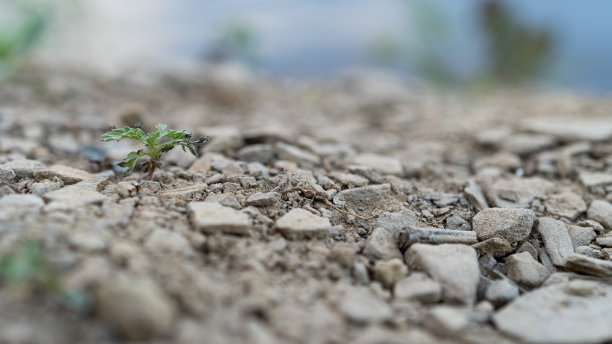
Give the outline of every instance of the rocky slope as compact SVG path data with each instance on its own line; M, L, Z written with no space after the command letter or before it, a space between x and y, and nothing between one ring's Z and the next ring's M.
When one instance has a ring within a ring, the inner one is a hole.
M612 340L611 300L612 254L612 127L610 99L510 91L484 95L446 94L406 87L382 77L362 73L319 84L258 79L238 70L223 69L204 75L151 77L137 72L122 80L100 80L74 74L29 74L0 90L0 343L40 343L153 341L157 343L346 343L523 343L594 343ZM101 143L100 136L111 125L132 125L138 121L150 131L157 122L213 138L197 159L176 149L164 156L165 165L148 181L140 170L124 178L110 166L136 147L128 142Z

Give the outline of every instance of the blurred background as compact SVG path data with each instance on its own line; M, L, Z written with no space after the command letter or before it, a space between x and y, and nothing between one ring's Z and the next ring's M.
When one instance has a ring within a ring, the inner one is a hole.
M379 68L390 72L411 83L424 83L444 88L469 87L477 89L527 85L547 89L560 89L578 92L608 93L612 88L612 35L612 1L592 0L587 4L572 0L544 1L515 0L511 1L479 0L337 0L333 1L261 0L234 0L219 2L188 0L0 0L0 75L5 81L29 63L42 63L118 75L134 67L150 66L164 70L193 68L208 63L239 62L262 74L287 77L322 78L356 68Z

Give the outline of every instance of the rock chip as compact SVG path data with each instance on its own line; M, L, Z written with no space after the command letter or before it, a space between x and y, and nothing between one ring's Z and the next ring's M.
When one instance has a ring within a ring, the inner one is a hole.
M397 258L401 259L402 255L396 242L392 237L392 235L385 229L381 227L376 227L368 237L363 250L363 254L371 260L378 260L376 259L387 260Z
M422 272L413 272L407 277L397 282L394 289L394 297L396 300L417 301L423 303L435 303L440 301L442 297L442 286Z
M16 176L15 172L12 169L8 168L1 167L1 164L0 166L0 182L7 183L12 181Z
M591 204L587 212L587 215L589 219L599 222L602 225L608 230L612 230L612 204L606 201L602 200L594 200Z
M163 198L170 198L174 199L178 201L182 201L194 199L201 199L205 194L208 186L204 183L197 184L186 187L170 189L165 190L156 196Z
M595 239L597 235L592 227L588 227L573 225L567 225L568 231L574 250L578 247L587 245L591 243Z
M584 119L576 116L571 118L553 117L545 117L529 118L521 122L522 127L527 130L538 133L552 135L567 140L581 140L596 141L605 140L612 137L612 121L606 118L598 119Z
M586 274L595 276L604 277L612 277L612 262L605 260L594 258L579 254L574 253L568 257L565 266L568 270Z
M41 161L25 159L20 160L13 160L3 164L0 167L5 169L9 169L13 171L15 175L19 178L32 178L37 170L40 170L46 167Z
M509 208L489 208L478 213L473 219L473 229L481 240L485 240L497 236L512 242L517 242L522 240L529 236L535 218L535 214L531 209Z
M420 228L410 227L400 234L400 244L402 248L406 248L415 243L443 244L446 243L458 243L470 245L478 242L476 233L472 231L451 230L439 229L434 227L428 228Z
M77 208L77 207L90 204L101 204L108 198L99 192L75 188L62 188L62 189L45 193L42 198L47 202L50 203L52 202L63 207L71 209Z
M350 207L360 205L369 205L371 206L390 197L391 193L391 184L383 184L381 185L375 185L363 187L358 187L341 191L333 198L334 204L343 207L345 204Z
M612 319L609 315L612 298L612 286L601 284L597 285L600 292L584 296L571 291L571 282L547 286L521 296L503 308L493 316L493 321L497 328L504 332L525 342L534 343L602 343L612 340Z
M368 179L359 175L355 174L335 172L330 173L330 177L340 183L349 187L357 186L358 187L365 186L369 183Z
M396 241L399 239L400 232L404 229L408 227L416 227L418 222L415 215L412 211L408 209L400 213L395 213L385 212L378 216L377 221L377 227L382 227L386 229Z
M582 184L587 187L593 187L606 186L612 184L612 173L580 171L579 174L579 179Z
M396 282L403 278L407 274L408 270L401 259L395 258L388 261L378 261L374 266L373 271L374 275L374 279L380 282L384 287L392 289Z
M506 280L502 279L498 279L493 281L486 289L485 298L489 301L494 305L498 307L502 306L511 301L519 296L519 291L517 287Z
M441 284L443 288L443 297L445 301L466 304L472 304L475 298L477 286L480 278L480 271L478 265L477 255L475 249L469 246L458 244L429 245L425 244L413 244L406 252L406 260L410 266L418 270L426 272L430 276Z
M162 229L155 229L147 238L144 243L144 247L154 254L160 255L185 256L193 255L194 252L190 243L183 235L175 231L170 231Z
M273 205L279 202L281 198L279 193L275 192L269 192L263 193L259 192L251 195L246 199L245 204L248 206L268 206Z
M447 305L437 305L432 307L426 315L423 322L424 326L428 328L431 332L440 336L450 336L448 337L460 336L467 328L469 324L469 320L468 315L465 309Z
M527 252L520 253L514 254L506 258L505 262L506 266L506 270L508 277L518 284L530 288L536 287L542 284L549 275L550 274L546 267L538 262Z
M315 154L307 151L295 146L286 143L278 142L275 147L278 155L279 159L285 160L292 161L299 164L315 165L320 163L320 158Z
M35 195L27 194L12 194L0 198L0 209L4 209L8 210L12 208L18 209L29 208L38 208L44 206L44 201L39 197Z
M242 207L235 194L230 192L225 193L209 193L204 202L220 203L218 204L240 210Z
M188 212L191 223L194 228L205 233L226 233L244 235L248 235L251 225L251 220L247 214L229 207L213 202L190 202L188 205Z
M93 252L100 251L104 250L107 246L105 238L101 235L95 232L91 231L78 231L80 232L70 233L68 241L71 246L78 250L89 252Z
M325 238L330 234L332 226L329 219L315 215L306 210L297 208L290 211L277 220L275 226L276 230L282 233L286 237L291 239L308 238Z
M564 267L566 258L571 254L574 253L572 242L565 224L564 222L551 218L540 218L536 228L543 240L547 252L553 264Z
M473 180L469 180L463 192L464 196L469 203L473 206L476 211L481 211L485 209L489 208L488 202L487 202L483 192L479 185Z
M583 199L578 195L572 192L566 192L564 193L558 194L550 196L544 203L548 212L554 215L565 217L570 219L574 219L581 213L587 210L587 206Z
M378 298L376 295L364 288L350 288L341 299L339 305L340 312L353 322L362 323L381 322L390 319L392 315L392 311L388 304Z
M531 178L522 178L500 179L491 184L486 183L485 189L492 206L504 208L529 208L532 202L536 197L541 196L552 190L554 186L553 182L537 177Z
M514 249L512 245L508 240L498 237L492 237L476 244L472 245L476 250L479 256L487 255L488 254L496 258L502 257L507 255L513 251Z
M274 157L274 150L272 144L253 144L242 147L237 153L239 159L243 161L252 162L260 162L266 164L272 161Z
M99 289L96 294L96 309L101 318L106 322L114 326L123 337L132 340L148 340L160 335L168 329L175 319L175 308L173 303L154 282L148 279L139 279L132 277L123 277L106 281Z
M358 251L358 247L352 244L341 243L332 247L328 255L329 259L337 263L341 266L347 268L353 265Z
M377 154L365 153L367 154L361 154L356 156L353 161L355 164L368 166L383 174L387 174L399 176L402 176L404 172L402 164L400 160L396 158Z
M59 178L64 184L69 185L88 180L94 179L94 176L88 172L78 169L67 166L61 165L54 165L52 167L35 171L33 176L38 180Z

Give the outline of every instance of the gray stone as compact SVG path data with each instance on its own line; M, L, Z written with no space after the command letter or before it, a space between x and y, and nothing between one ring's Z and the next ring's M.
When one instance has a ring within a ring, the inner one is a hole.
M54 165L52 167L35 171L34 176L37 180L48 179L52 180L56 178L61 180L64 184L69 185L88 180L93 180L95 177L88 172L67 166L61 165Z
M218 203L225 206L240 210L242 207L235 194L230 192L225 193L209 193L204 202Z
M1 165L0 166L1 168L8 169L12 170L18 178L31 178L34 176L34 172L41 169L46 168L44 164L36 160L21 159L23 160L13 160Z
M401 259L402 255L396 242L388 231L381 227L376 227L368 237L363 250L363 254L371 260L375 260L379 259L386 260L397 258Z
M242 147L237 153L239 159L243 161L252 162L259 162L263 164L266 164L272 161L274 157L274 152L272 144L253 144Z
M486 184L486 193L490 201L490 205L503 208L529 208L533 200L537 197L544 195L554 188L554 184L547 180L537 177L531 178L522 178L500 179L491 184Z
M466 309L447 305L436 305L429 309L429 311L424 318L423 325L433 333L440 336L446 336L450 337L459 336L466 330L469 324L469 318Z
M226 233L244 235L248 235L251 225L251 220L247 214L229 207L224 206L218 203L210 202L190 202L188 205L188 212L191 223L194 228L205 233Z
M603 247L612 247L612 233L607 235L601 236L596 238L596 244Z
M189 256L195 253L189 241L186 237L175 231L171 231L162 229L154 229L144 242L144 247L154 255Z
M271 192L263 193L262 192L253 194L247 198L245 202L247 206L268 206L273 205L279 202L281 198L279 193L275 192Z
M472 179L467 182L468 183L464 190L464 196L470 203L474 208L478 212L483 210L489 208L489 206L487 202L483 192L479 185Z
M377 154L366 153L355 156L353 160L354 164L363 165L372 168L377 171L383 174L387 174L399 176L402 176L404 172L402 164L400 160L396 158Z
M341 299L339 305L340 312L346 316L350 320L359 323L381 322L390 319L392 316L392 311L388 304L378 298L376 295L364 288L354 288L349 289Z
M608 230L612 230L612 204L606 201L602 200L594 200L591 204L588 210L587 215L589 219L599 222L604 227Z
M547 252L554 265L560 266L564 266L567 257L574 252L572 242L565 224L564 222L551 218L539 218L537 229L543 240Z
M12 194L0 198L0 209L8 210L12 208L16 209L31 208L38 208L43 206L44 204L43 200L39 197L35 195L27 194Z
M335 172L330 173L330 175L333 179L346 186L351 187L358 186L356 187L366 186L369 181L365 178L359 175L354 174Z
M504 151L508 151L519 154L523 154L532 153L543 149L554 144L555 140L553 137L548 135L515 133L515 134L509 136L504 140L502 144L502 148Z
M600 250L594 248L590 246L579 246L575 248L575 253L581 255L587 256L588 257L600 259L604 258ZM567 266L567 261L566 264Z
M178 201L185 201L195 199L200 199L206 194L207 186L205 183L200 183L193 185L189 186L180 188L167 189L157 195L158 197L163 198L171 198Z
M519 291L517 287L506 280L502 279L498 279L493 281L486 289L485 298L497 307L502 306L511 301L519 296Z
M334 204L341 207L346 204L349 208L358 205L369 205L371 206L390 197L391 193L391 184L383 184L381 185L375 185L363 187L360 187L344 190L340 192L333 198Z
M549 275L550 274L546 267L538 262L527 252L523 252L521 253L514 254L506 258L505 262L506 266L506 270L508 277L518 284L525 287L530 288L536 287L542 284Z
M17 177L15 173L12 169L8 168L0 167L0 182L8 183L9 182L10 182Z
M597 236L593 228L573 225L567 225L568 231L574 250L578 247L587 245L591 243Z
M400 240L401 247L407 247L415 243L443 244L446 243L458 243L470 245L478 242L477 236L475 232L471 231L450 230L431 228L420 228L410 227L401 233Z
M101 318L106 322L114 326L123 337L132 340L148 340L160 335L170 327L174 320L176 312L173 302L162 291L155 283L148 279L138 279L134 277L124 277L106 281L98 290L96 294L96 309Z
M458 244L445 244L436 246L424 244L413 244L406 252L406 260L410 266L418 270L425 272L442 285L443 289L443 297L445 301L466 304L472 304L475 298L477 286L479 282L480 273L476 251L472 247Z
M279 159L291 161L298 163L298 164L315 165L320 163L320 158L315 154L302 149L295 146L280 142L278 142L275 147L278 155Z
M80 232L71 233L68 238L69 244L76 249L87 252L93 252L105 250L107 246L105 238L101 235L97 233L90 231L78 231Z
M399 236L401 231L409 226L414 227L417 225L417 220L415 214L410 210L406 210L400 213L395 213L385 212L378 216L377 221L377 227L383 227L390 233L394 240L399 240Z
M44 200L49 203L55 203L69 209L73 209L84 205L95 204L102 204L107 198L102 194L96 191L87 190L75 188L64 188L59 190L48 192L43 195Z
M479 256L486 255L490 255L496 258L505 256L512 252L514 249L511 243L505 239L498 237L493 237L472 245L476 250Z
M554 215L565 217L570 219L574 219L580 214L587 210L587 206L583 199L578 195L569 191L564 193L558 194L550 196L544 203L548 212Z
M425 273L419 272L413 272L407 277L397 282L394 289L394 297L396 300L417 301L423 303L435 303L440 301L442 297L442 287L439 283L428 277Z
M587 187L593 187L606 186L612 184L612 173L580 171L579 174L579 179L582 184Z
M30 186L32 193L38 195L36 196L41 196L46 193L49 192L59 190L61 187L60 183L53 182L48 180L43 180L42 182L34 183Z
M599 292L591 294L587 296L579 295L572 291L571 282L552 285L525 294L503 308L493 316L493 321L496 327L502 331L525 342L534 343L602 343L612 340L612 319L609 315L612 302L612 287L604 284L598 284Z
M352 244L340 243L332 247L328 255L329 259L337 263L341 266L347 268L353 265L358 251L358 247Z
M604 260L594 258L574 253L568 257L566 263L565 268L569 270L590 275L601 277L612 277L612 262Z
M388 261L378 261L374 266L373 271L374 279L380 282L384 287L392 289L395 284L407 274L408 270L401 259L395 258Z
M485 240L497 236L512 242L520 241L529 236L535 217L535 213L529 209L507 208L489 208L478 213L473 219L473 228L480 240Z
M291 239L310 238L326 238L330 233L332 227L329 219L315 215L304 209L292 209L292 210L277 220L275 226L276 230L282 233L286 237Z

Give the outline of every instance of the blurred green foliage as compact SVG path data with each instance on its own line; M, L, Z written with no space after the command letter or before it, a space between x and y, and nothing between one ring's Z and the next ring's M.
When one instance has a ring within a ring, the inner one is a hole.
M46 291L53 290L57 290L59 286L59 280L56 274L50 269L45 260L42 251L41 245L35 241L25 241L12 252L4 256L0 260L0 277L2 282L7 285L25 292L30 292L36 289L42 289Z
M248 22L238 20L229 23L222 29L213 43L211 48L206 53L206 58L211 61L216 62L223 62L233 60L241 62L250 65L254 64L258 59L260 39L254 26Z

